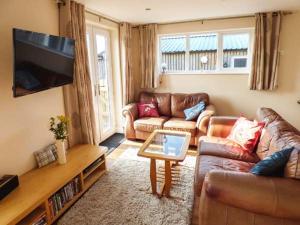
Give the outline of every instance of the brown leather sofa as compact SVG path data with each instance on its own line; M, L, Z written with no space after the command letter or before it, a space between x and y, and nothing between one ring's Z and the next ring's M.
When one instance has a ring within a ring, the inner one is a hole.
M197 145L200 136L206 135L210 117L215 114L215 108L209 101L209 97L206 93L186 94L155 93L143 92L140 95L139 102L150 102L154 101L158 103L158 109L160 116L159 118L138 118L138 110L137 105L135 102L124 107L123 112L125 119L125 137L128 139L135 139L146 140L151 133L156 129L165 129L172 130L187 131L191 133L191 138L190 145ZM196 121L185 121L184 112L185 109L193 106L201 101L204 101L207 106L205 111L201 113Z
M258 110L257 117L258 121L264 121L266 125L261 137L255 153L250 154L240 150L239 146L233 142L226 139L236 119L232 117L211 117L208 135L200 138L196 167L194 188L195 192L195 196L193 216L193 224L206 225L300 225L300 179L300 172L299 151L294 149L285 170L285 177L273 177L255 176L248 171L259 161L275 152L280 150L286 147L295 146L300 150L300 132L287 122L272 109L262 108ZM293 179L289 177L298 178Z

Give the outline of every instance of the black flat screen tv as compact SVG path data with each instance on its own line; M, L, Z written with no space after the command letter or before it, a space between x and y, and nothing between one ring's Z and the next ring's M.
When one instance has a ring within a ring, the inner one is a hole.
M75 41L69 38L23 30L14 28L13 31L14 57L14 66L13 89L14 97L22 96L64 85L69 84L73 82L74 63L75 57Z

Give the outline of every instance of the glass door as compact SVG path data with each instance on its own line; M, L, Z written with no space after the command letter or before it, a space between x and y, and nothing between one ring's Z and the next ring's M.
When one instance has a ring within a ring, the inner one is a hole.
M97 27L91 26L87 26L87 41L89 57L89 64L91 72L94 91L94 96L95 108L97 116L98 125L102 141L111 135L115 132L114 118L113 97L113 91L112 72L111 63L110 40L110 35L108 31Z

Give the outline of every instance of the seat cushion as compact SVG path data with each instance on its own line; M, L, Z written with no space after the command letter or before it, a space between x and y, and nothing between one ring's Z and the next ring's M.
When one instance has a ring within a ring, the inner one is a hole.
M201 155L208 155L221 157L231 159L238 160L246 162L256 163L260 160L256 154L254 153L250 153L249 151L245 151L240 145L231 140L225 138L215 137L202 136L199 140L199 149L198 153Z
M201 155L197 157L196 166L194 187L195 193L196 195L200 196L202 187L204 180L205 176L209 171L214 170L223 170L230 171L245 172L249 172L251 169L255 164L253 163L230 159L213 156L205 155Z
M194 121L187 121L183 118L171 118L166 122L164 123L163 128L165 129L172 130L183 131L190 132L192 137L194 137L196 134L196 122Z
M147 132L152 132L157 129L163 129L163 125L168 119L168 117L160 116L162 117L147 117L141 118L137 120L134 121L134 129L137 130Z

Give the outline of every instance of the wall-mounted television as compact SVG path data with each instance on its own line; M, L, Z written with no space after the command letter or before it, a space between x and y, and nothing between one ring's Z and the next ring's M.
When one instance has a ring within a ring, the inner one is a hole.
M14 66L13 89L14 97L22 96L64 85L69 84L73 82L74 65L75 55L75 43L74 39L35 32L18 29L14 28L13 31L14 57Z

